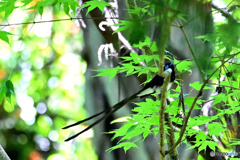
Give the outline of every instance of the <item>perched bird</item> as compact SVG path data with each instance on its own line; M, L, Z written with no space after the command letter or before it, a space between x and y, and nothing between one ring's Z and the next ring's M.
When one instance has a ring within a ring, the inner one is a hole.
M83 120L79 121L75 123L62 128L62 129L66 129L77 125L87 121L96 117L104 113L106 113L104 116L93 123L83 130L76 134L66 139L65 141L68 141L74 138L93 127L102 121L110 116L119 109L129 102L138 97L142 98L143 97L156 93L154 94L160 94L162 89L162 86L164 82L164 77L162 77L158 75L156 75L152 80L145 85L143 89L129 97L123 100L116 104L112 107L94 115ZM164 67L164 73L168 73L167 74L171 73L170 82L168 85L167 90L171 89L172 83L175 79L174 65L173 62L171 63L167 63Z

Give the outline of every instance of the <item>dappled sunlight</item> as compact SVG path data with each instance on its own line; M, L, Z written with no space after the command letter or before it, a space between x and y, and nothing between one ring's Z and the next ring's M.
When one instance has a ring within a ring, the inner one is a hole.
M38 103L36 108L38 113L40 114L44 114L47 110L47 107L45 103L41 102L39 103Z
M51 131L50 131L48 136L51 141L57 141L59 137L59 135L57 131L53 130Z
M49 151L50 149L50 141L46 138L39 135L38 135L34 137L34 140L37 144L40 149L40 150L45 151Z
M83 46L82 42L83 38L79 26L72 21L54 22L44 22L32 24L8 26L3 29L10 32L14 33L9 40L12 45L0 40L0 78L4 80L9 77L14 84L14 88L16 93L16 101L10 104L5 100L3 106L4 114L0 122L0 129L5 131L0 135L1 143L4 147L10 144L15 147L20 146L24 146L23 156L29 155L24 159L37 160L43 159L43 154L47 160L53 160L78 159L85 151L92 157L94 156L93 145L88 141L77 140L75 144L69 143L65 143L64 139L69 135L69 131L60 129L69 122L78 120L82 117L86 116L83 108L84 100L84 91L86 64L79 54ZM53 17L57 19L69 17L62 12L54 15L50 7L45 9L41 17L38 12L31 10L14 10L14 17L10 16L7 23L18 23L49 20L51 21ZM78 153L77 147L86 145L90 146L85 149L81 147L81 153ZM92 138L92 129L85 138ZM15 139L13 145L9 141L14 138ZM81 125L76 131L83 128ZM9 134L8 130L12 132L14 134Z
M25 94L21 93L18 93L17 96L17 102L20 107L21 107L21 111L20 115L23 120L28 124L30 125L34 123L35 121L36 110L35 107L33 107L34 102L33 99Z

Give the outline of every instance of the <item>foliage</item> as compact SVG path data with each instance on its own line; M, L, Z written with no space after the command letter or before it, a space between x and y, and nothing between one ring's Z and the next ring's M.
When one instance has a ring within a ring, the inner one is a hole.
M8 43L9 43L8 35L13 35L11 33L3 31L0 31L0 39Z
M211 135L220 136L220 133L226 131L225 125L218 123L218 127L211 127L216 125L213 121L226 114L231 115L239 112L239 91L239 64L235 64L231 62L232 58L239 59L239 43L238 39L240 35L238 31L239 24L229 20L228 22L223 23L216 25L216 29L215 33L196 37L199 39L204 39L204 42L210 42L214 49L214 55L210 60L207 70L200 70L200 72L204 72L207 81L211 79L214 82L219 81L219 76L225 76L229 77L218 86L223 85L227 92L213 95L209 98L213 101L212 105L215 109L217 104L218 105L223 102L228 107L223 111L219 111L214 117L197 116L190 118L187 127L185 136L189 136L196 135L197 140L195 145L190 148L199 147L198 151L205 150L208 145L213 151L219 145L210 137ZM145 105L135 104L139 106L132 110L138 112L136 115L134 114L132 119L129 119L127 123L122 127L114 131L110 132L114 134L113 140L117 137L122 137L117 146L112 147L109 151L122 147L123 147L126 140L132 143L137 140L140 140L139 135L144 140L150 133L155 135L159 132L153 127L158 125L158 118L155 114L158 113L157 107L161 103L157 100L155 105L152 105L147 98ZM159 61L159 55L139 55L135 53L130 53L130 56L126 57L120 57L124 60L116 68L100 70L98 76L109 75L111 79L115 74L125 72L127 76L134 74L141 75L146 73L149 81L151 80L150 72L157 73L158 69L154 66L149 66L149 62L153 60L155 61ZM168 113L172 116L176 115L181 110L177 106L179 100L178 96L181 90L175 90L178 94L168 94L168 98L175 98L175 100L171 102L166 111ZM192 71L192 67L196 66L195 62L187 60L180 62L176 60L176 68L179 74L187 71L191 73ZM188 85L196 90L204 93L205 90L214 90L214 87L207 83L203 83L197 81ZM117 24L114 25L119 27L115 32L121 32L130 28L134 28L131 21L122 20ZM207 124L208 132L210 136L207 136L204 132L200 132L191 128L203 125ZM195 97L185 97L184 100L185 105L189 108L194 104ZM201 109L201 106L205 103L202 99L197 99L194 109ZM182 124L183 120L182 118L172 118L172 121ZM134 14L138 14L142 11L134 9L129 9L129 12ZM229 37L225 35L232 35L233 30L235 32L234 37ZM153 42L145 43L145 45L151 46ZM147 15L152 15L153 19L157 18L153 13ZM225 73L218 73L221 69L225 70ZM187 108L185 114L190 114ZM123 149L126 150L131 148L128 147ZM231 76L227 76L227 75L231 72ZM145 64L146 66L141 66L141 64ZM179 89L179 82L177 85ZM167 131L164 132L168 135ZM235 30L232 28L238 28Z

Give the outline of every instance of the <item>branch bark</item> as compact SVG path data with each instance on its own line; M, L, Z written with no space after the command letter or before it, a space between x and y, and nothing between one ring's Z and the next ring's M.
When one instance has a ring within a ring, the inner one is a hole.
M160 158L161 160L165 160L166 158L165 153L164 136L164 121L165 123L164 118L165 120L164 114L166 106L167 105L166 102L167 87L170 81L170 77L171 73L169 73L165 78L162 88L161 95L161 106L159 112L159 138L160 144L159 142L160 154Z
M0 159L3 160L11 160L8 156L5 151L0 144Z
M169 113L165 113L165 120L166 124L169 128L168 127L168 131L166 135L167 142L168 148L171 148L174 144L176 140L175 139L174 130L171 119ZM178 151L177 153L177 148L176 148L172 151L174 152L169 153L169 160L178 160L179 158Z

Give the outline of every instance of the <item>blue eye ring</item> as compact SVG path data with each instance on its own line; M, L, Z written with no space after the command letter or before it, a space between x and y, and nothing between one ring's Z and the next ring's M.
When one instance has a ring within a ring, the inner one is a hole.
M165 65L165 70L169 68L169 65Z
M167 69L171 66L174 65L174 62L172 62L168 65L165 65L164 69L166 70Z

